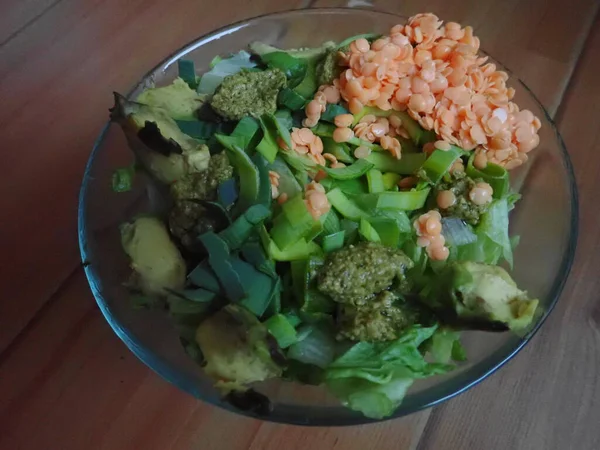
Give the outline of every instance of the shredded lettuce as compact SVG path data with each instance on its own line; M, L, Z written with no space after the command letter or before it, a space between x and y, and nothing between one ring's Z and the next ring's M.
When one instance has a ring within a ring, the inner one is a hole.
M202 76L198 85L197 92L201 94L208 94L212 95L225 77L239 72L245 68L252 68L256 66L254 62L250 60L251 55L247 52L242 50L228 58L220 60L213 66L211 70L207 72Z
M361 412L368 417L378 419L391 415L403 400L407 390L415 379L448 372L453 366L445 364L427 362L419 346L435 333L437 326L425 327L417 325L410 327L398 340L387 342L360 342L354 345L326 368L326 385L347 407Z

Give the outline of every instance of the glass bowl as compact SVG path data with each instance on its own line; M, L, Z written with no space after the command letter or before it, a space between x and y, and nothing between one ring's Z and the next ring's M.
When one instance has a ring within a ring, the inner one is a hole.
M453 372L416 383L392 417L399 417L437 404L467 390L500 368L528 342L553 308L562 290L572 262L576 243L578 212L576 186L570 161L562 141L551 119L529 89L513 76L511 85L516 89L516 101L523 108L530 109L542 122L540 133L541 143L525 166L511 172L513 188L524 194L511 216L511 233L522 237L515 253L513 274L518 284L540 300L541 312L536 322L523 337L508 333L465 332L463 339L469 359ZM82 257L89 282L100 309L115 332L144 363L168 381L192 395L214 405L247 415L224 402L200 368L184 353L175 331L163 313L133 309L123 284L129 274L128 262L120 246L118 225L138 213L149 211L157 194L150 183L137 179L133 191L115 194L110 188L113 169L131 164L134 158L118 125L107 124L96 142L87 166L80 197L79 216L79 237ZM176 61L182 57L193 60L199 70L207 70L212 57L238 51L252 41L258 40L283 48L313 47L329 40L339 41L351 35L369 32L387 32L395 23L404 23L405 19L389 13L347 9L313 9L272 14L233 24L202 37L174 53L149 72L131 92L133 98L146 86L153 84L158 86L170 83L177 75ZM279 380L273 380L256 387L273 401L274 411L264 420L305 425L350 425L374 421L345 408L323 388L299 385Z

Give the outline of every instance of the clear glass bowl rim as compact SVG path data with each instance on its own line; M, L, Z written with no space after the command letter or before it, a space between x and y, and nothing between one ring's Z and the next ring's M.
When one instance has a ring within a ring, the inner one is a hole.
M569 182L571 214L569 241L562 258L560 273L563 275L556 279L550 291L551 300L549 306L533 328L514 345L505 345L478 363L459 377L439 384L429 389L424 402L415 408L405 408L401 405L392 416L379 420L359 416L341 419L332 416L326 420L315 421L310 419L295 421L273 415L269 416L257 416L251 413L231 408L225 404L201 398L211 404L237 413L262 420L280 423L315 426L345 426L379 422L401 417L437 405L462 393L479 383L499 369L510 360L527 344L540 328L556 305L569 275L574 259L578 237L579 210L577 186L571 161L563 140L552 118L531 90L517 77L511 75L511 80L518 82L536 103L543 112L547 121L552 127L561 151L562 162L566 170ZM195 397L196 390L178 377L177 371L167 366L126 329L121 326L111 312L100 288L101 283L92 266L86 264L88 256L86 213L88 207L86 200L93 166L111 124L108 120L95 142L85 169L79 197L78 218L78 236L82 263L92 292L103 315L115 333L142 362L167 381ZM194 49L250 24L266 19L272 19L299 14L341 14L359 10L364 13L397 17L406 20L405 16L372 8L305 8L264 14L230 24L203 35L178 49L146 73L142 79L129 91L128 96L138 88L147 78L160 69L164 69Z

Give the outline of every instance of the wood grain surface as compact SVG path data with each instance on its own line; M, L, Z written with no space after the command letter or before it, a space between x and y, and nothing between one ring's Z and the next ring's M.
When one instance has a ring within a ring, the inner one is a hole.
M232 21L272 11L306 6L312 2L266 0L209 2L205 0L158 1L154 0L5 0L0 5L0 130L5 168L1 182L0 248L5 256L0 275L0 449L326 449L397 449L442 450L448 449L591 450L600 448L600 433L597 426L600 415L600 309L597 270L600 265L600 217L596 212L596 181L600 175L600 86L596 80L600 69L600 21L596 19L598 3L593 0L576 0L568 4L554 0L488 0L376 1L374 6L407 16L428 9L447 19L473 24L485 47L523 79L556 117L574 164L580 192L581 221L579 246L573 271L558 306L534 340L500 372L466 393L438 407L398 420L351 428L306 428L271 424L243 418L196 401L168 384L137 360L115 336L97 309L78 261L76 234L77 195L85 161L106 116L111 90L125 90L166 54L197 36ZM314 1L313 6L343 6L346 2Z

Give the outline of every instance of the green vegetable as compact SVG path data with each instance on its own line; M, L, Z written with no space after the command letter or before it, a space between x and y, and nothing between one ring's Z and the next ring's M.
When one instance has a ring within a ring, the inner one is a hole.
M293 89L296 93L305 98L312 98L317 90L318 86L316 76L316 61L309 61L306 65L306 69L303 76L301 80Z
M228 148L227 152L232 164L236 170L239 177L239 198L236 204L236 209L240 212L244 211L251 206L256 203L258 197L260 184L260 177L258 169L247 154L239 146L233 146L232 148Z
M287 79L291 81L290 83L293 87L302 79L307 70L307 63L301 59L295 57L284 51L275 51L260 55L262 62L272 68L277 69L284 73Z
M280 376L282 370L271 358L270 347L267 341L267 329L251 314L242 307L235 305L229 305L202 322L196 332L196 341L201 350L206 362L204 369L206 374L217 380L217 386L225 392L242 389L244 385L254 382Z
M376 194L366 194L359 197L359 204L367 206L370 205L375 205L375 208L380 209L390 209L406 211L410 211L422 208L425 204L430 188L419 190L415 190L399 192L380 192Z
M444 364L428 363L419 350L419 346L433 335L437 327L424 328L416 325L407 330L395 341L370 343L361 341L353 346L328 366L326 372L326 383L331 392L340 399L345 406L361 412L368 417L378 419L391 415L402 401L408 388L415 379L448 372L453 367Z
M276 126L280 133L282 129L289 132L289 131L293 126L294 120L292 116L291 111L285 108L277 110L273 116L276 122Z
M332 123L334 123L334 119L339 115L345 114L349 114L349 111L344 107L340 105L336 104L328 104L325 111L321 114L320 120Z
M382 177L384 185L384 190L393 190L394 188L398 189L398 182L400 181L401 177L400 175L392 172L385 172Z
M256 153L252 158L252 160L257 168L259 173L259 189L256 202L270 209L271 204L272 200L272 195L270 179L269 174L269 166L266 160L260 153Z
M376 242L381 242L381 239L375 228L364 218L360 220L359 228L359 232L367 241Z
M459 246L475 242L477 239L470 226L460 219L453 217L444 217L442 220L442 233L445 238L448 245L453 246Z
M216 133L219 128L218 124L212 122L208 122L197 120L176 120L175 121L180 130L189 136L199 140L205 141L209 139Z
M335 188L327 193L327 197L331 205L345 218L357 221L363 218L369 218L368 214L356 205L356 203L349 199L339 188Z
M349 166L341 168L334 169L323 167L321 168L332 178L338 180L345 180L359 178L373 168L374 164L369 162L364 159L360 159L355 162Z
M375 217L368 220L370 224L380 238L381 243L388 247L397 248L399 244L401 231L397 221L393 219L380 217Z
M276 314L268 319L264 324L269 332L276 340L280 348L286 348L293 344L297 341L297 334L294 327L283 314Z
M120 226L120 230L122 247L131 260L131 267L134 271L132 275L131 283L142 291L145 295L159 297L164 296L169 289L177 291L183 288L185 282L186 266L181 254L171 239L165 226L159 219L152 217L139 217L133 221Z
M345 194L351 197L360 194L364 194L368 192L368 187L365 179L361 177L362 178L356 178L345 180L337 180L331 177L327 177L320 181L321 185L328 191L338 188Z
M285 87L280 90L277 101L278 105L288 108L292 111L296 111L304 109L307 103L307 99L302 96L292 89Z
M367 157L363 159L375 165L374 168L383 172L392 172L397 174L406 175L412 174L418 170L426 160L426 154L422 153L408 154L403 154L400 160L395 159L392 155L386 152L373 152Z
M259 228L259 234L264 247L271 259L278 261L292 261L301 259L305 259L312 255L318 255L322 254L322 250L315 242L307 242L306 240L302 239L298 241L284 250L281 250L271 239L268 233L264 227Z
M245 261L253 265L258 270L268 275L273 278L277 278L279 277L276 271L274 262L268 258L259 242L246 242L241 248L241 254Z
M262 154L269 163L273 163L279 150L279 146L277 142L277 131L276 126L277 122L272 115L265 115L259 119L263 133L263 138L255 149ZM291 141L290 143L290 149L291 147Z
M269 166L268 169L279 174L279 184L278 189L280 194L286 194L290 199L303 191L301 187L288 165L284 162L280 154Z
M262 204L257 204L252 206L241 215L228 227L219 233L219 237L225 242L230 250L235 250L241 247L248 239L256 228L256 226L260 224L271 215L270 209L266 206Z
M333 361L335 353L335 340L332 333L323 326L317 326L313 325L308 327L308 332L305 338L289 347L287 354L288 358L296 360L307 364L311 364L321 368L326 368Z
M234 178L230 178L218 184L217 192L218 200L221 205L226 208L230 208L234 204L238 197L238 192Z
M473 154L468 161L466 172L468 176L474 179L482 179L492 187L493 191L493 198L501 198L508 194L509 188L509 176L507 171L502 167L492 163L488 163L484 169L478 169L474 167L473 163L475 155Z
M239 72L243 69L255 68L256 64L250 60L250 54L245 51L241 51L228 58L223 59L219 61L213 66L209 72L203 74L198 85L198 93L212 95L227 76L235 74Z
M204 97L200 95L181 78L176 78L171 84L163 87L147 88L136 98L136 102L155 108L161 108L172 118L186 121L191 120L196 120L196 111L201 107L204 102Z
M214 293L221 293L222 291L218 280L213 270L209 266L206 261L204 261L194 268L188 275L188 280L195 285L199 287L207 290Z
M474 229L477 240L472 243L460 246L457 255L457 259L461 261L468 261L481 262L489 264L497 264L502 257L512 266L513 259L512 254L512 246L510 241L508 225L509 225L507 200L505 198L493 201L489 207L487 212L481 216L480 222Z
M232 265L229 254L229 249L225 241L219 237L213 232L208 232L198 237L208 253L208 261L228 299L232 301L240 301L245 297L246 293L238 274Z
M323 234L327 235L336 233L341 230L340 220L336 212L331 208L330 211L321 217L323 225Z
M445 328L438 328L427 343L427 350L431 355L433 359L436 363L441 363L445 364L450 363L451 360L460 361L464 361L464 350L460 342L460 332Z
M112 188L114 192L127 192L132 189L133 181L135 174L135 164L132 164L131 166L119 168L114 171L112 175Z
M303 239L310 241L314 236L315 231L319 232L323 229L320 221L314 219L312 215L309 211L303 198L300 194L283 204L282 209L282 213L274 219L273 226L270 231L271 237L275 243L281 250L285 250L290 246Z
M325 137L321 137L324 148L324 153L330 153L335 156L338 161L349 164L354 163L355 159L351 154L348 145L344 143L337 143L331 138Z
M437 184L450 169L454 163L460 156L463 151L457 147L453 146L448 151L436 150L430 155L421 168L424 178L433 184Z
M376 169L372 169L367 172L368 189L370 193L376 193L384 191L385 187L382 173Z
M322 242L322 247L325 253L334 251L342 248L344 244L345 233L343 230L324 236Z
M257 270L250 264L236 257L230 256L229 262L236 273L244 289L244 297L239 300L239 304L243 306L259 318L264 314L273 298L273 295L279 291L278 278L275 279Z
M194 62L190 60L181 59L177 61L179 77L192 89L196 89L197 85L197 79Z

